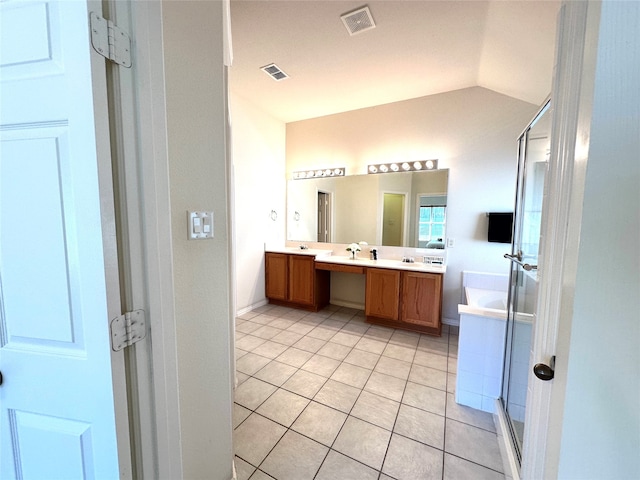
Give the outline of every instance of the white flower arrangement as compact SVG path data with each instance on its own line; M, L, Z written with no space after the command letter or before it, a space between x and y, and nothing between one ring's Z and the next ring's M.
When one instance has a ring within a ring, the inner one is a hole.
M351 259L355 260L357 252L361 251L361 246L365 246L369 244L368 243L364 241L362 241L358 243L353 243L349 244L346 248L347 251L351 253Z
M352 243L346 247L346 250L353 253L353 252L357 252L361 251L361 248L359 244L355 243Z

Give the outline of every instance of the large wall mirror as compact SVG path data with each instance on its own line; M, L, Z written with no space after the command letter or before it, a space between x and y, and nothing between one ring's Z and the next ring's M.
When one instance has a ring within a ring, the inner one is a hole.
M383 246L400 246L426 248L444 248L448 176L448 169L421 172L402 172L371 175L360 175L289 180L287 191L287 239L293 241L310 242L350 243L364 241L370 245Z

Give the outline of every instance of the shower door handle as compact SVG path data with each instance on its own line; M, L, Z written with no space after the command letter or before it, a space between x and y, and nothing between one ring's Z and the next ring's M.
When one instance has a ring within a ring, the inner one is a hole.
M554 379L555 365L555 356L552 356L551 361L551 365L548 365L541 363L536 364L533 368L533 371L536 377L542 380L547 381Z
M537 270L538 266L536 265L531 265L527 263L523 263L521 253L519 252L518 254L514 255L508 254L504 254L504 258L508 259L514 262L523 267L524 270L529 271L533 270Z

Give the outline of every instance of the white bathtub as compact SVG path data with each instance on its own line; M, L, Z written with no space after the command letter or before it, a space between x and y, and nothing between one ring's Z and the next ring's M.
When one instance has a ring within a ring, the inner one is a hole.
M495 413L495 399L499 397L501 392L506 324L506 311L507 291L465 287L466 304L458 304L458 310L460 317L460 330L455 397L457 403L489 412Z
M507 292L503 291L465 287L466 304L458 304L458 310L460 317L460 330L455 398L458 403L495 414L495 399L501 395L507 312ZM525 313L517 313L515 319L517 327L514 331L514 350L512 350L512 364L524 364L525 380L526 376L533 315Z
M502 291L465 287L465 292L466 304L458 304L458 313L502 319L506 319L507 291Z

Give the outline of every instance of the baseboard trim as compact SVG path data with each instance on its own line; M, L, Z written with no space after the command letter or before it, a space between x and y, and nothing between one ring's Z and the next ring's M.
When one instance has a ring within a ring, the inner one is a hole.
M331 299L329 304L342 307L351 308L364 311L365 307L364 304L362 304L355 302L344 301L342 300Z
M241 309L237 310L236 315L236 316L240 316L253 310L257 308L265 305L268 304L268 301L265 297L265 299L256 303L250 305Z
M459 318L451 318L443 317L442 319L442 323L443 325L456 326L460 326L460 322Z
M360 303L341 300L335 299L331 299L330 304L342 307L351 308L364 311L365 305ZM265 300L260 301L238 310L236 313L236 317L240 316L253 310L264 305L268 305L268 299L263 299ZM459 318L452 318L442 317L442 325L456 326L460 326L460 322Z

